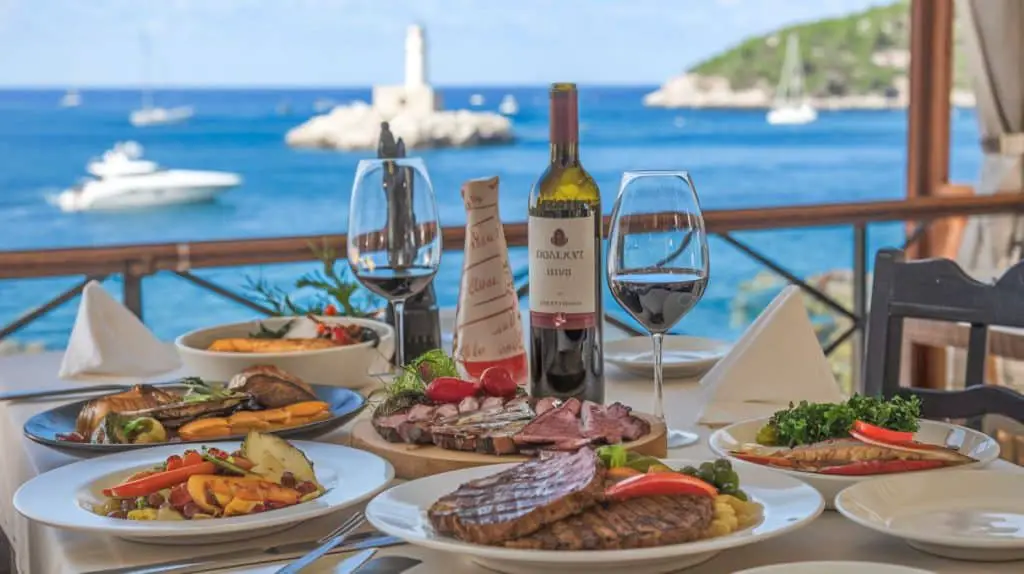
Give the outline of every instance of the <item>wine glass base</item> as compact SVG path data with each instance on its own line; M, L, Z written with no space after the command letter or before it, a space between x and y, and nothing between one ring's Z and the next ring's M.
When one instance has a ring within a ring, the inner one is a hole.
M694 444L699 441L699 436L694 433L670 428L667 432L667 445L669 449L684 447Z

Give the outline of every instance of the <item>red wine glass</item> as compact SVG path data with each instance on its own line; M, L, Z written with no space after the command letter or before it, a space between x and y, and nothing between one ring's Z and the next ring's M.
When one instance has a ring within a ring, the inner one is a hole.
M664 334L678 323L700 300L706 288L709 276L709 257L706 232L697 194L689 175L684 171L630 171L623 175L617 199L613 209L608 251L607 276L612 295L627 312L651 334L653 346L655 395L655 415L664 421L662 347ZM668 444L670 448L685 446L698 440L696 433L668 429Z
M442 237L435 197L426 167L419 158L360 160L356 171L350 203L347 236L347 254L350 267L358 281L370 291L388 300L394 307L396 346L396 366L406 365L403 329L405 300L422 290L432 281L438 270L442 249Z

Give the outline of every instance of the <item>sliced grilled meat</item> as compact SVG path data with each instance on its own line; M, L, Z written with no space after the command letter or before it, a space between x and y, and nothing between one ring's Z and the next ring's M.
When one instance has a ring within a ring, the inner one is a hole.
M434 444L443 448L454 450L473 451L488 454L512 454L518 451L513 437L533 419L534 413L527 402L509 403L509 406L489 411L482 410L468 413L436 423L431 429Z
M708 529L714 514L712 498L707 496L653 496L596 505L578 514L548 525L531 535L503 542L503 546L524 549L561 550L595 550L641 548L681 543L698 539Z
M646 421L631 414L631 408L620 403L615 403L607 407L588 401L581 408L581 417L584 436L602 442L615 445L623 440L634 440L650 432L650 425Z
M300 402L319 400L317 396L306 382L273 365L258 365L246 369L232 378L228 385L229 390L248 393L253 396L259 404L265 408L277 408Z
M466 541L483 544L497 544L532 534L545 526L566 518L594 505L603 498L604 480L604 469L593 450L588 448L572 454L552 454L520 464L508 470L461 485L456 491L442 497L430 507L428 516L437 531Z
M581 403L576 398L571 398L561 405L538 416L515 437L517 444L524 445L544 445L544 448L553 448L559 450L574 450L589 443L592 439L584 436L580 427L580 421L577 416L580 411Z

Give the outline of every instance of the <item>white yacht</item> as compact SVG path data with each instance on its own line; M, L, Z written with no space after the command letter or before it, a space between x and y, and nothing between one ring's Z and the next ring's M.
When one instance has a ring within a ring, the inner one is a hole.
M518 101L510 94L506 94L499 104L499 112L506 116L515 116L519 111Z
M130 121L133 126L139 127L143 127L174 124L183 122L189 119L194 115L194 111L192 107L184 106L168 108L153 106L150 104L145 104L142 108L131 112L130 117Z
M810 103L804 91L803 65L799 50L799 38L794 34L788 37L786 54L772 109L767 113L766 120L770 125L797 125L811 123L817 119L817 111Z
M129 141L116 144L113 148L88 164L87 170L92 177L78 185L63 192L56 198L55 203L62 211L115 210L160 206L209 201L220 194L241 184L241 178L237 174L224 172L163 169L153 161L142 159L143 148L137 143Z
M485 102L484 96L478 93L470 95L469 101L470 105L476 107L482 106Z
M78 90L74 89L70 89L65 92L60 101L60 107L65 108L72 108L80 106L82 99Z

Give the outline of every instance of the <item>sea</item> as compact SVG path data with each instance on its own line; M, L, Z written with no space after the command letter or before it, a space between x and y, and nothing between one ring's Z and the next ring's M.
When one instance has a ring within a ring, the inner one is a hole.
M135 90L83 90L81 107L62 109L58 90L0 90L0 250L9 250L344 233L355 165L374 153L291 149L284 143L285 132L314 115L317 100L340 104L371 99L369 89L198 89L157 91L158 106L193 105L196 115L186 124L138 129L129 124L128 114L141 103ZM653 109L642 106L642 97L657 86L612 87L580 86L581 160L600 186L604 212L611 212L623 171L634 169L684 169L690 171L705 210L897 199L905 196L906 118L905 111L822 111L816 123L800 126L769 126L762 111ZM545 86L440 88L447 109L497 110L500 99L511 93L521 108L513 120L515 143L500 146L415 151L427 164L444 225L465 224L459 185L470 178L500 177L500 213L504 222L525 221L529 189L547 162L547 92ZM146 157L170 168L231 171L241 175L245 183L211 203L136 211L62 213L49 200L84 176L86 163L121 140L141 143ZM765 268L720 239L710 239L711 279L703 300L673 331L733 341L781 284L769 284L756 308L737 309L739 297L756 278L764 279ZM166 273L144 279L143 318L159 337L167 340L194 328L253 318L252 311ZM739 238L803 278L852 266L852 230L848 227L822 227L736 233ZM0 324L7 323L80 281L81 277L0 280ZM952 120L951 180L974 182L981 162L975 111L957 109ZM262 279L290 291L297 277L319 266L313 263L201 270L197 274L238 291L251 279ZM79 304L74 299L14 335L15 340L60 348L66 344ZM456 305L463 254L445 252L435 284L440 306ZM869 226L869 249L901 245L904 226L890 223ZM525 248L510 252L513 271L526 270ZM120 298L122 282L112 277L103 286ZM626 317L606 291L605 309ZM483 105L470 106L471 96L482 95Z

